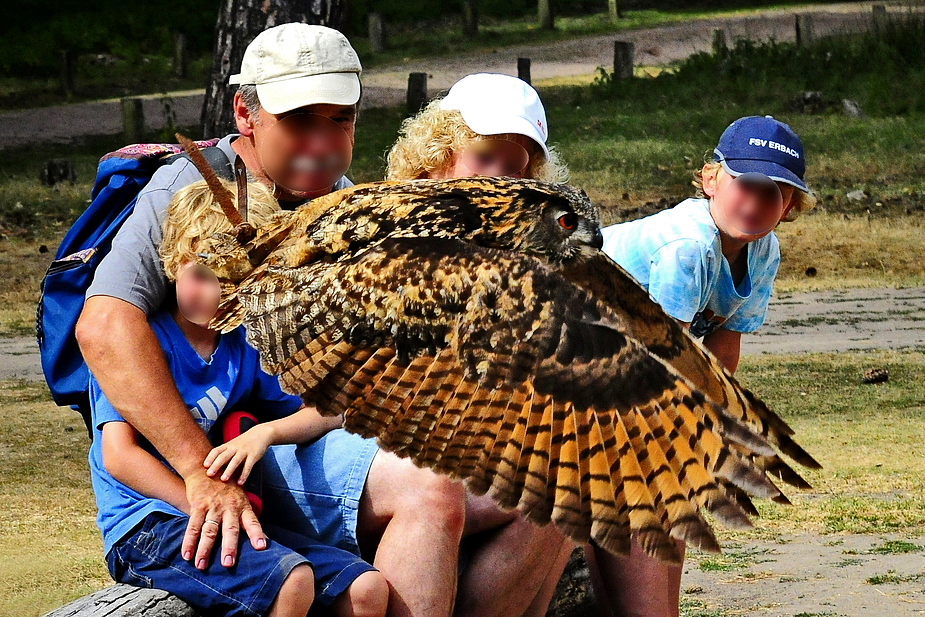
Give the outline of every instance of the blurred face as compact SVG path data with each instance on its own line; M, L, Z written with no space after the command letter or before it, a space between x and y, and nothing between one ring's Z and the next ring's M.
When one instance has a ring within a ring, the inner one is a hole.
M721 169L711 173L705 168L703 182L704 193L711 198L711 213L720 230L732 238L740 241L749 242L760 238L770 233L789 212L794 202L793 197L795 188L789 184L772 181L765 176L757 174L745 174L735 178Z
M356 114L356 106L320 104L304 107L281 114L271 114L262 109L249 127L257 157L265 177L292 199L305 199L329 192L335 183L347 172L352 160Z
M531 139L525 136L516 134L485 136L473 142L462 151L455 153L448 167L429 174L429 178L444 179L480 176L509 177L522 178L534 157L543 155L541 148Z
M179 268L176 278L176 292L178 308L183 317L192 323L206 327L218 309L220 298L220 285L214 273L206 266L192 262L185 262Z

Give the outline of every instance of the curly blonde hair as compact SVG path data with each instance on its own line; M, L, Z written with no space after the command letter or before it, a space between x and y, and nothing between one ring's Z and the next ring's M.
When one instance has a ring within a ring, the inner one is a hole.
M795 203L786 217L782 218L782 222L792 222L797 219L800 215L814 208L817 202L816 197L811 193L796 189L793 193L793 198ZM703 168L695 171L692 183L696 188L698 197L706 197L703 188L703 180L705 175L714 175L721 172L726 173L722 167L721 163L710 160L705 164Z
M196 259L196 248L200 240L219 233L232 231L233 227L204 180L185 186L174 195L167 209L167 215L163 225L163 238L159 247L159 252L167 278L173 282L181 265ZM248 206L248 221L256 225L265 222L275 213L280 211L280 207L271 190L262 183L253 182L247 184ZM236 186L232 183L222 181L226 188L236 196Z
M464 151L470 144L485 137L469 128L458 110L442 110L439 99L431 102L418 114L403 121L399 130L399 137L388 153L386 175L386 180L406 180L423 178L436 171L447 169L452 165L455 155ZM537 144L530 153L530 159L523 177L550 182L566 182L569 175L566 165L562 162L556 149L549 147L549 157L545 157Z

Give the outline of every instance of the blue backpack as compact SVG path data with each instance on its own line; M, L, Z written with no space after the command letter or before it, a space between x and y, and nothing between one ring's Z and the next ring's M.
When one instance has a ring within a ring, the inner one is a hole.
M138 195L158 168L186 155L178 144L135 144L108 154L101 159L92 191L90 205L71 227L61 243L43 279L36 317L36 337L40 351L42 366L46 381L56 404L70 406L82 415L89 429L90 413L88 392L89 372L75 337L75 327L83 307L86 293L99 263L110 250L115 235L134 208ZM234 179L231 163L221 149L215 146L218 140L197 142L207 160L221 178Z

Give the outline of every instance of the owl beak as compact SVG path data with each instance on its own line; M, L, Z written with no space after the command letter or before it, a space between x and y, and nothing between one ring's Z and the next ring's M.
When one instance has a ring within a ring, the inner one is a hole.
M603 248L603 236L600 228L596 229L592 238L591 245L595 248L599 250Z

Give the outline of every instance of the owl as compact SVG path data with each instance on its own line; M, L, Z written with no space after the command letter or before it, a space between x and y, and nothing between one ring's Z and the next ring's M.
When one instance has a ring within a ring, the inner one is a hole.
M724 369L622 269L603 253L598 213L583 192L572 187L515 179L476 178L363 184L324 196L255 229L241 223L234 234L203 240L200 258L220 277L224 299L211 325L225 331L243 324L268 373L279 375L282 387L327 414L343 414L345 429L377 440L382 447L419 465L461 480L476 494L488 493L503 508L516 509L537 525L552 523L575 542L593 541L614 554L626 554L634 537L648 554L669 562L679 561L673 538L712 552L720 547L703 511L732 527L747 527L756 511L749 495L789 503L773 479L803 488L809 485L779 454L813 469L820 465L793 440L791 428Z

